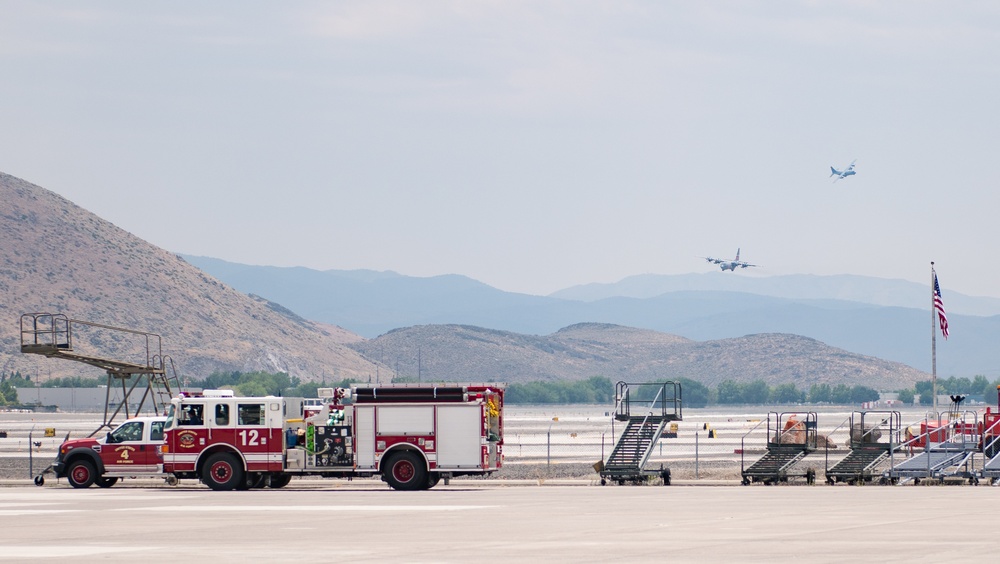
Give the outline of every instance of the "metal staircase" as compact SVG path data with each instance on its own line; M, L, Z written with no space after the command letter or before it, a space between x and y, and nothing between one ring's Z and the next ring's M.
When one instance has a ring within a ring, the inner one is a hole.
M894 465L883 474L883 482L893 484L911 480L918 484L922 479L965 478L972 484L978 483L980 474L973 469L975 455L982 452L982 427L975 412L959 413L957 409L961 399L957 399L954 407L945 420L935 414L932 421L928 416L921 424L921 433L900 447L912 449L923 445L923 451Z
M893 452L899 445L899 435L901 427L901 414L897 411L868 411L866 412L854 412L849 419L850 429L850 453L831 467L828 463L826 471L826 482L831 485L840 482L852 484L871 482L876 476L876 471L886 460L890 460Z
M666 486L670 483L669 468L649 472L644 468L667 423L682 420L681 383L668 382L657 384L630 384L619 381L616 386L616 409L614 421L624 421L626 425L607 460L598 464L602 486L610 479L620 484L627 482L639 483L651 476L660 475ZM633 402L643 407L643 411L633 414L632 409Z
M770 412L767 419L768 429L767 453L748 467L745 466L741 455L741 472L743 486L756 482L762 482L769 485L780 482L785 482L794 477L804 477L809 485L815 482L815 471L810 468L801 471L796 468L798 463L809 454L815 451L817 446L817 416L816 412L800 413L782 413ZM744 444L741 452L745 453L745 439L756 427L744 436Z
M72 319L62 314L40 313L27 313L20 317L21 352L25 354L37 354L47 357L79 362L103 369L107 375L104 421L91 435L92 436L104 429L112 429L115 417L123 411L126 419L142 413L147 401L153 414L160 415L165 413L174 391L180 391L176 370L170 357L162 354L161 337L155 334ZM98 341L134 351L133 358L129 360L107 358L74 350L74 329L93 330L99 337ZM120 387L121 401L112 412L111 390ZM129 410L132 396L142 391L135 410Z

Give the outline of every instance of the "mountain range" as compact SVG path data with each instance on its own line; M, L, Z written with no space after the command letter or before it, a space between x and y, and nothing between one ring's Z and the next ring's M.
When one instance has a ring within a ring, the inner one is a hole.
M614 296L588 300L506 293L460 275L416 279L390 272L338 271L245 266L214 259L180 256L150 244L52 192L0 172L0 320L0 373L20 372L38 378L92 374L97 369L20 352L19 318L33 312L62 313L73 319L158 334L182 376L203 377L217 371L283 371L303 380L333 382L342 379L388 381L399 375L421 379L512 382L582 379L597 375L632 380L690 377L712 384L725 379L796 383L803 389L814 383L864 384L890 390L907 386L928 375L910 366L843 349L807 333L814 323L804 317L832 314L854 319L888 310L907 315L910 310L845 301L792 299L722 291L680 291L649 297ZM82 334L73 340L78 353L126 360L131 351L117 341ZM758 316L779 320L803 331L755 330ZM654 326L665 320L680 330L664 330ZM958 315L955 333L966 322ZM732 335L699 337L716 331Z
M664 332L699 341L739 338L747 335L783 333L805 336L854 353L902 363L928 373L931 369L930 341L932 328L929 287L912 282L849 275L831 276L794 275L752 278L733 273L634 276L615 284L592 284L565 289L546 297L506 292L457 274L420 278L390 272L330 270L243 265L212 258L183 255L186 260L237 289L276 301L305 317L338 325L371 339L399 327L442 324L468 325L532 335L549 335L564 327L585 322L613 324ZM1000 377L1000 357L991 344L1000 338L1000 300L948 292L945 297L952 333L947 341L938 336L936 348L938 375Z

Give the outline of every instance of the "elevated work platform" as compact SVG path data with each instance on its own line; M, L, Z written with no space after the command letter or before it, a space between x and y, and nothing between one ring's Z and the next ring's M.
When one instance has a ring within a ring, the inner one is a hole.
M115 417L124 410L125 419L142 413L148 399L152 414L164 414L173 390L180 390L171 358L162 355L162 345L160 336L156 334L72 319L63 314L41 313L26 313L20 317L21 352L25 354L38 354L46 357L78 362L99 368L107 374L107 392L105 401L104 422L92 435L106 428L112 428ZM74 332L79 330L100 332L108 337L107 342L134 344L135 353L128 359L112 358L74 350ZM115 411L110 410L110 391L113 386L121 388L123 396ZM137 388L142 389L142 396L135 411L130 413L130 398Z
M923 479L961 478L968 479L970 483L978 483L979 475L973 468L976 455L982 452L982 428L974 411L960 414L953 410L945 420L936 414L933 419L925 419L921 425L922 432L901 446L924 445L924 450L894 465L884 473L884 482L893 484L911 480L918 484Z
M759 482L770 484L787 481L791 478L803 477L811 484L815 481L815 472L811 469L799 469L798 463L817 449L817 416L816 412L798 413L784 413L770 412L767 419L768 431L767 453L747 468L741 454L741 472L743 485ZM746 452L745 439L756 427L744 435L742 453Z
M616 386L616 409L612 424L613 434L616 421L626 423L624 428L607 460L598 464L602 485L609 480L622 484L629 482L637 483L657 474L663 478L664 485L670 485L669 469L646 471L645 466L667 423L682 420L682 384L673 382L631 384L619 381Z
M898 448L901 425L901 414L897 411L868 411L852 413L848 421L850 431L849 454L831 467L828 462L826 473L826 481L830 484L845 482L851 484L872 482L876 477L881 477L881 473L877 470L889 461L894 450Z

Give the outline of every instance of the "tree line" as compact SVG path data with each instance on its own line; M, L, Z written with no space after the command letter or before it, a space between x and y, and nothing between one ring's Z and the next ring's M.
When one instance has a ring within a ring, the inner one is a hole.
M813 384L805 391L790 383L771 386L762 380L747 382L725 380L714 388L687 378L680 378L684 407L747 404L753 405L810 403L855 404L879 400L879 392L867 386L839 384ZM216 372L202 379L185 378L185 386L206 389L231 389L239 396L258 396L317 397L317 389L321 387L349 387L356 382L350 379L330 383L304 382L299 378L283 373L229 371ZM539 381L509 384L506 389L506 402L510 404L608 404L614 401L614 382L601 375L578 381ZM949 395L960 394L992 404L996 401L1000 379L991 382L984 376L978 375L973 378L951 377L938 379L938 393ZM0 373L0 406L17 404L16 387L36 387L29 374ZM107 383L106 377L72 377L50 378L36 385L43 388L64 387L87 388L103 386ZM898 390L898 399L905 404L932 405L932 381L918 381L912 389ZM396 382L414 382L414 379L398 378Z

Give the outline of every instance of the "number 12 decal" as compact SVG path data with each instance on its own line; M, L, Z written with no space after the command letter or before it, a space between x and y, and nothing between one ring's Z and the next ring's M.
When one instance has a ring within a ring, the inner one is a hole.
M239 433L243 446L259 446L261 443L259 439L259 434L258 430L241 430Z

